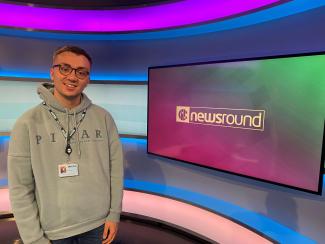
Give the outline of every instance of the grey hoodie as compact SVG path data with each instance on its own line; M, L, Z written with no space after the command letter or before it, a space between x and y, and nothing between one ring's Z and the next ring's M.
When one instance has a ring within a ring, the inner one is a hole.
M11 205L20 234L25 244L32 243L49 243L49 239L54 240L64 238L86 232L101 225L106 221L118 222L121 210L123 183L123 157L121 145L115 124L110 114L102 108L93 104L83 93L81 104L70 110L61 106L53 96L53 85L49 83L44 83L37 89L40 96L57 116L65 130L72 129L81 117L82 111L87 108L85 116L77 131L72 137L71 146L73 151L70 157L70 162L78 164L79 175L71 177L58 177L58 165L67 163L68 157L65 152L66 142L58 124L51 115L47 107L41 104L23 114L17 121L11 133L11 138L8 155L8 174Z

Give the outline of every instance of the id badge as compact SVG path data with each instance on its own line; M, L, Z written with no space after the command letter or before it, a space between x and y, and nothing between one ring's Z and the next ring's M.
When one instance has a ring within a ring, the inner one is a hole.
M74 163L71 163L67 164L59 164L58 167L58 176L62 178L63 177L65 177L78 176L79 172L78 171L78 164Z

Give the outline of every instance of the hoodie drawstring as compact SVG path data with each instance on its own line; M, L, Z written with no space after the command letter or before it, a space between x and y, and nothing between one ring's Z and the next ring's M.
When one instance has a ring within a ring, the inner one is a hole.
M79 135L80 137L79 130L77 124L76 111L74 111L74 127L75 127L77 131L76 130L77 134L77 138L78 150L78 156L80 160L81 157L81 151L80 142Z
M68 109L65 108L66 121L67 127L67 131L65 139L66 137L66 144L67 146L69 142L68 140L70 128L69 123L69 113ZM70 161L70 154L68 154L68 161Z

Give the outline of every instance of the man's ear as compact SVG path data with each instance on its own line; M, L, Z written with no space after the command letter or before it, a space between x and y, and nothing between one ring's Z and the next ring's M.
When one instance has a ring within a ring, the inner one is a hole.
M53 78L54 76L54 70L52 67L50 70L50 77L52 81L55 79Z

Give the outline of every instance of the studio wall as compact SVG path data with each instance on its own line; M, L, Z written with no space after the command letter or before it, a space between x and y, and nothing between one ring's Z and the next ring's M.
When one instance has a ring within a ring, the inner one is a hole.
M94 62L92 79L108 81L113 90L120 85L112 86L112 82L119 81L131 82L147 80L147 68L151 66L189 63L216 60L308 52L325 51L325 33L324 29L325 17L325 7L263 23L237 29L206 34L175 38L136 40L100 40L96 41L60 39L29 38L0 35L0 76L5 77L7 81L14 82L13 76L21 76L46 79L51 62L51 53L58 46L68 44L80 45L86 49L92 54ZM125 161L125 178L156 183L185 189L223 200L269 218L320 243L324 243L325 237L324 231L325 225L325 195L318 196L279 186L273 185L188 164L153 156L146 154L146 142L131 141L124 144ZM139 99L131 95L132 99L126 100L121 96L119 103L127 102L128 107L120 107L123 113L134 112L131 106ZM146 105L141 102L140 110L142 127L145 123ZM101 92L100 88L93 88L91 99L96 100L97 95ZM127 127L120 128L123 134L132 134ZM146 100L145 88L141 92L141 101ZM0 94L0 105L4 106L4 96ZM1 156L1 166L5 157Z

